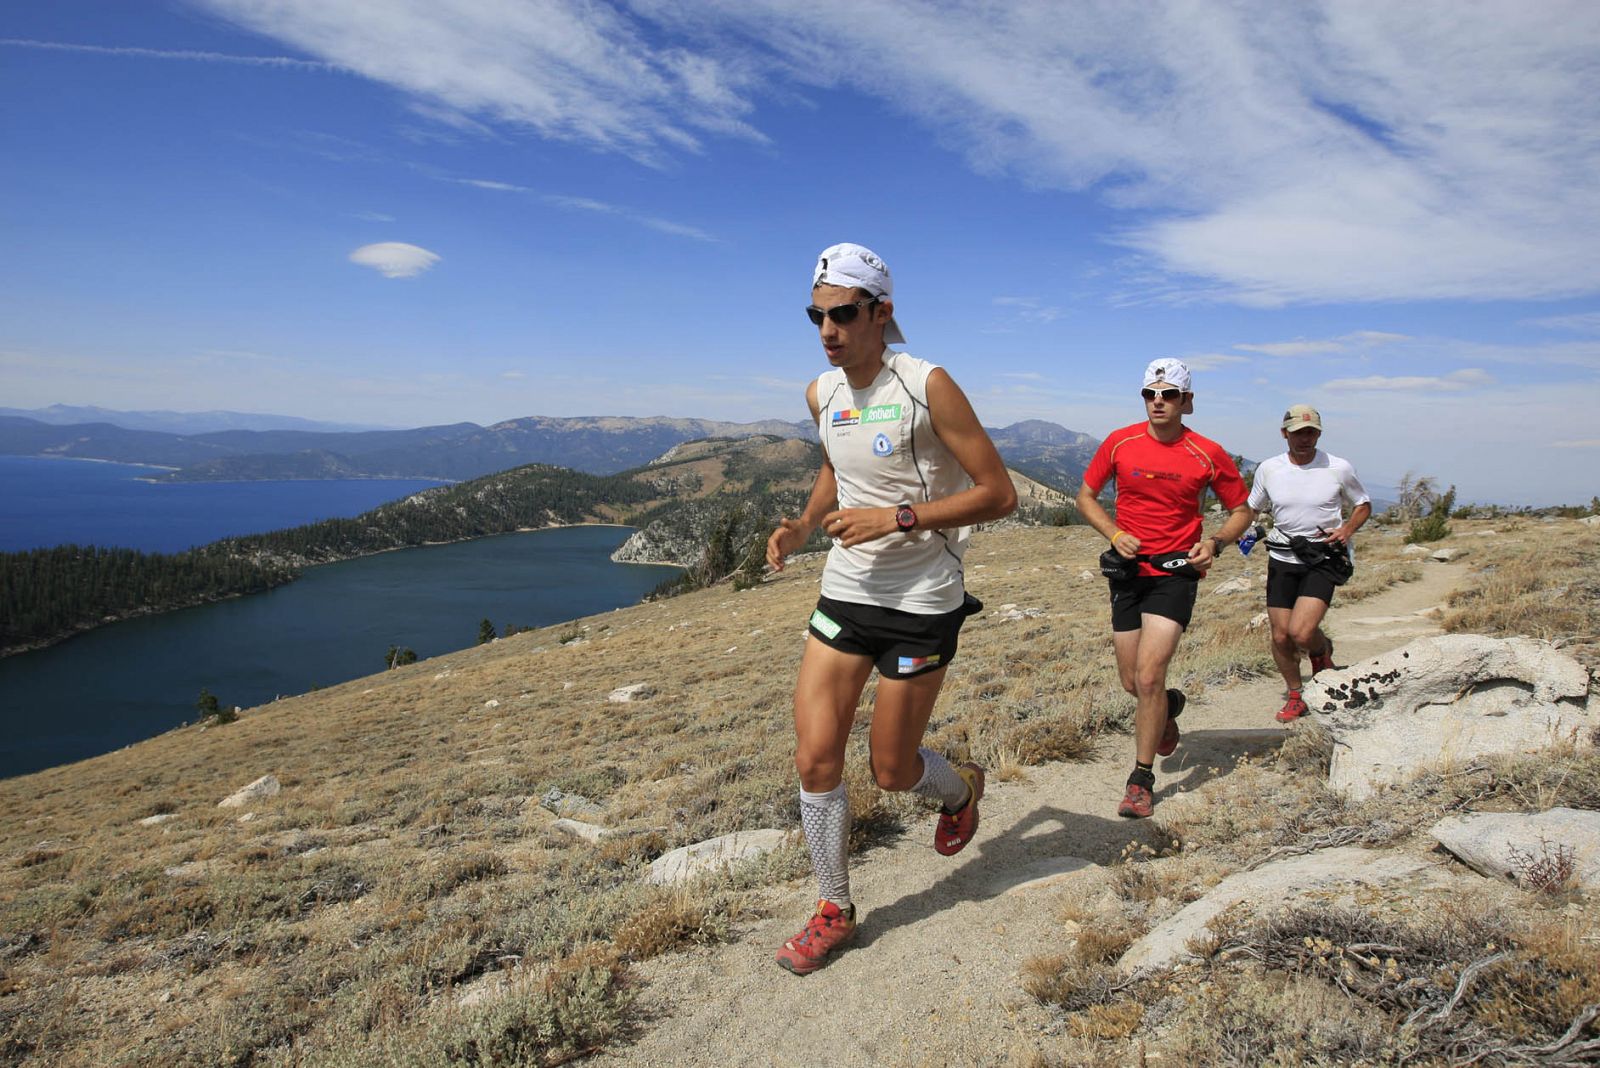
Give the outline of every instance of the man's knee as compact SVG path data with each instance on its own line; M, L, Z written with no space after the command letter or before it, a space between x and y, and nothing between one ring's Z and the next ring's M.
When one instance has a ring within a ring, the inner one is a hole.
M909 755L871 753L868 759L874 780L880 789L887 791L903 791L911 789L920 779L922 772L919 753L912 751Z
M1294 638L1288 630L1281 630L1275 629L1272 633L1271 639L1273 647L1280 652L1293 656L1298 650L1297 644Z
M842 763L827 747L809 746L803 743L796 746L794 761L801 783L811 789L822 783L824 789L829 788L842 777Z
M1164 691L1166 686L1167 664L1163 664L1142 667L1135 672L1135 686L1129 691L1142 698Z
M1299 651L1308 652L1316 646L1316 639L1318 628L1315 623L1308 627L1299 626L1292 628L1290 637L1294 645Z

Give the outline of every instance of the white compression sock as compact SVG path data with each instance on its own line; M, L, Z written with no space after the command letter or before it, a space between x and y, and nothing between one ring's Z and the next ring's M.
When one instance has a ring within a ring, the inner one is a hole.
M842 783L824 794L800 790L800 807L802 824L819 887L819 897L833 902L844 908L851 904L848 868L848 841L851 823L846 789Z
M918 752L924 763L924 771L922 777L911 789L914 793L940 802L948 813L955 811L966 803L970 795L970 790L966 782L943 756L926 748L919 748Z

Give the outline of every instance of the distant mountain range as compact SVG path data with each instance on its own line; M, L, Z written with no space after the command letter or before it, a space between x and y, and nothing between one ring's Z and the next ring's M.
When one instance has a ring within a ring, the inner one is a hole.
M745 423L659 417L527 417L483 427L471 422L403 430L225 429L191 433L175 433L131 427L108 419L63 425L36 418L37 412L27 416L0 414L0 454L97 459L175 468L160 478L175 481L230 481L349 478L435 478L457 482L533 463L555 465L592 474L612 474L644 465L676 446L692 440L770 435L816 441L815 429L810 423L773 420ZM1039 482L1064 490L1074 488L1098 443L1096 438L1036 419L989 431L1008 466ZM91 409L107 416L150 416L164 413L114 413ZM53 414L85 410L55 407Z
M94 423L106 423L126 429L186 435L201 434L227 430L293 430L319 432L347 432L386 429L378 426L317 421L292 416L226 411L189 412L158 411L120 411L97 407L55 404L41 409L21 409L0 407L0 416L25 418L52 425L72 425Z

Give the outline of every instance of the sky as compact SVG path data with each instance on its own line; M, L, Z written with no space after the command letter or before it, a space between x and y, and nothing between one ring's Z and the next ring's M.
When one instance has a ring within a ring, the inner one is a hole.
M1098 436L1144 418L1137 392L1148 360L1177 356L1194 370L1194 429L1255 460L1282 450L1278 421L1292 402L1321 409L1326 450L1350 459L1371 488L1393 487L1408 472L1456 485L1461 502L1582 503L1600 491L1600 163L1600 5L1587 0L1258 2L613 0L0 0L0 406L250 411L392 427L537 416L664 415L738 421L805 418L804 385L827 365L804 311L816 253L839 240L868 244L890 265L907 351L946 367L990 427L1039 418Z

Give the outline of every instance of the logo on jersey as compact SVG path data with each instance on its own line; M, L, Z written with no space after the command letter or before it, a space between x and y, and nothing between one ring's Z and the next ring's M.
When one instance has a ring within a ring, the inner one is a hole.
M898 658L898 671L902 674L913 673L937 667L942 659L940 653L924 657L908 657L902 656Z
M887 457L893 453L893 444L886 434L882 433L878 433L874 439L872 445L872 449L874 454L880 457Z
M1130 476L1136 478L1180 481L1184 478L1181 474L1170 472L1158 472L1148 471L1138 467L1133 467L1130 471Z
M901 417L903 407L899 404L872 405L865 409L855 408L836 410L831 413L830 422L832 427L836 428L889 421L898 421Z
M1189 563L1187 558L1180 557L1159 563L1158 566L1164 569L1173 570L1181 568Z
M810 619L810 626L829 639L837 638L843 627L825 615L821 610L817 608Z

